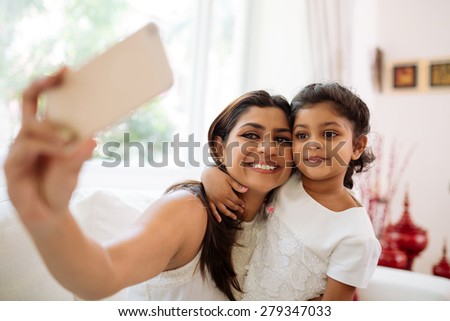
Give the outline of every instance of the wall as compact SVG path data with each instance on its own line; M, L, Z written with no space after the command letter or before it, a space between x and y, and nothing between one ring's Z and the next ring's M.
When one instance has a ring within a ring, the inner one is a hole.
M306 11L304 1L292 0L277 1L273 0L251 0L250 4L248 38L248 44L244 91L260 89L264 89L274 94L283 94L288 99L292 98L301 87L307 84L308 78L311 71L309 65L305 64L308 58L307 35L304 31L306 27Z
M386 87L382 93L374 95L373 103L374 129L385 138L385 146L391 146L397 140L399 157L404 157L411 146L415 148L402 179L399 183L399 189L393 200L392 219L396 223L402 212L402 198L407 190L410 196L410 211L414 222L428 231L429 243L424 252L420 254L413 266L413 270L431 274L432 265L438 262L441 257L442 246L445 239L450 246L450 144L447 140L446 133L450 119L450 90L437 92L396 92ZM450 58L450 43L448 36L450 29L450 20L447 15L450 10L450 2L446 0L399 0L395 1L377 0L376 44L384 51L386 63L419 59L434 59L444 57Z

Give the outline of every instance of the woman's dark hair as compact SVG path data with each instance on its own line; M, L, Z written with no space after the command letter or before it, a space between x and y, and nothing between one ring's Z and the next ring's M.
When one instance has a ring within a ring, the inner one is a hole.
M353 126L353 145L363 135L367 135L370 131L370 112L366 104L355 94L350 90L337 83L316 83L307 86L300 91L293 99L291 103L292 110L291 117L291 123L292 125L299 110L312 107L312 105L323 102L330 102L338 114L349 120ZM375 158L370 148L366 147L360 157L356 160L351 160L348 166L344 179L344 186L351 189L353 186L353 181L352 177L355 172L359 173L368 169L369 165Z
M232 261L232 252L233 246L237 245L236 240L237 231L240 229L240 219L234 220L222 215L222 223L216 221L209 206L205 190L203 184L197 181L186 181L174 185L168 188L166 193L182 189L189 191L198 197L203 203L207 211L208 218L207 223L200 260L200 270L204 276L207 269L208 270L217 287L231 300L235 300L233 289L242 292ZM211 154L217 166L226 172L226 170L220 163L221 155L218 154L215 138L220 137L225 143L230 133L243 113L253 106L262 107L274 107L279 108L285 113L287 118L289 118L291 107L284 97L280 96L272 96L265 91L252 91L241 96L228 105L217 117L210 126L208 134L208 140ZM239 213L234 213L239 217Z

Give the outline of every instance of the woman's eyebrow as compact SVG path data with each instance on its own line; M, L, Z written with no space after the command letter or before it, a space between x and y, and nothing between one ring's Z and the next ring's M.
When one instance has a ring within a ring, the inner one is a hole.
M248 123L246 123L239 127L240 128L242 128L248 126L252 127L256 129L265 130L266 128L266 127L258 123L250 122ZM276 132L291 132L291 129L286 127L283 127L274 129Z
M255 127L253 128L265 130L265 127L260 124L252 122L248 122L250 123L246 123L239 127L240 128L242 128L248 126Z

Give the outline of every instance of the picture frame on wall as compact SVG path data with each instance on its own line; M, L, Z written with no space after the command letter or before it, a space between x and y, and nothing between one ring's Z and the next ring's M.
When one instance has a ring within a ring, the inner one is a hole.
M429 63L429 86L432 88L450 88L450 60L445 61L435 61Z
M408 64L394 64L392 68L392 78L393 76L392 84L394 89L399 89L403 88L408 89L413 89L417 88L418 84L418 76L419 68L418 63L412 63Z

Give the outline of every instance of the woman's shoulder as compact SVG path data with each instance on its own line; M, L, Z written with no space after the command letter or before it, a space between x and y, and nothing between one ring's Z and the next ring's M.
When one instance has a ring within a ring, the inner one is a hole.
M175 190L163 195L160 199L155 202L154 205L162 210L167 211L171 213L171 215L182 214L187 213L194 214L198 212L204 213L206 209L200 197L190 190L184 189L178 189L180 190Z
M159 220L168 223L173 222L178 224L193 223L195 226L195 221L206 222L206 207L198 193L194 190L190 188L185 188L177 186L176 188L171 188L163 195L149 206L141 216L140 221L157 221Z

